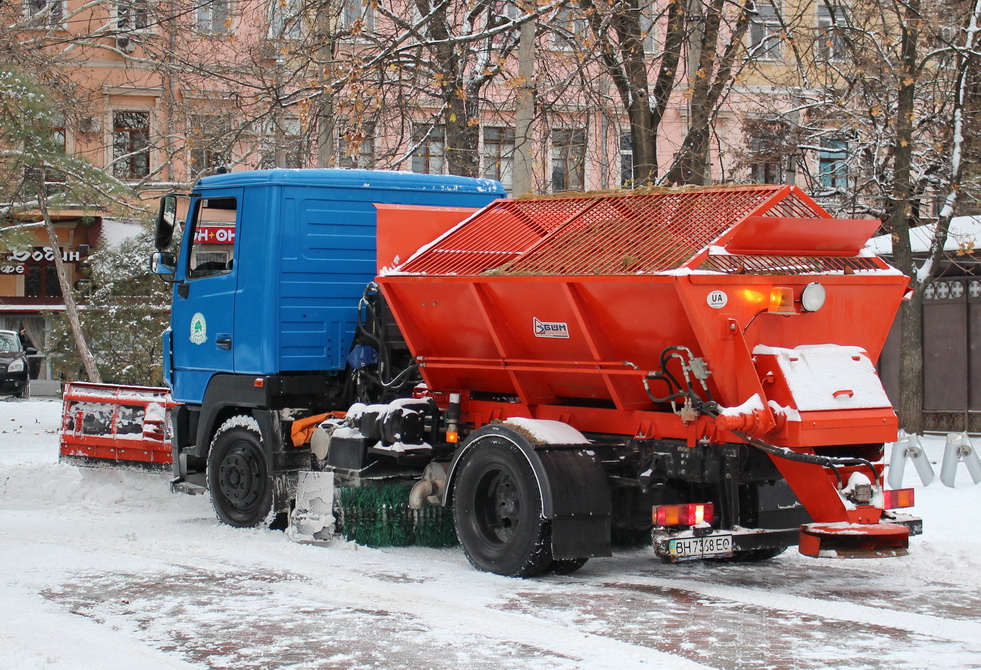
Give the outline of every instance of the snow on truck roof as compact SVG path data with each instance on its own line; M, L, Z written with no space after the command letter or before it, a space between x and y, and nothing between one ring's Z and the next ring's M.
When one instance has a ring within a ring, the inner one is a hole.
M199 189L262 185L275 185L329 187L348 189L383 190L416 190L467 193L484 193L503 197L507 194L500 182L490 179L485 179L394 171L341 169L272 169L234 172L200 178L194 189Z
M422 249L388 274L473 276L480 275L631 275L676 273L680 270L737 273L807 274L850 271L886 271L889 266L862 249L879 225L879 221L835 219L798 188L784 185L754 186L664 189L536 197L496 201Z

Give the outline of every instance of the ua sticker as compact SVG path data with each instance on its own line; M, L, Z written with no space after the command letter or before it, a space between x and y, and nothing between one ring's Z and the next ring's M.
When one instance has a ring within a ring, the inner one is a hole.
M706 299L707 305L714 309L721 309L727 305L728 297L724 291L716 290L709 293Z
M207 341L207 330L206 321L204 315L200 313L195 313L190 322L190 336L189 338L192 343L200 345Z

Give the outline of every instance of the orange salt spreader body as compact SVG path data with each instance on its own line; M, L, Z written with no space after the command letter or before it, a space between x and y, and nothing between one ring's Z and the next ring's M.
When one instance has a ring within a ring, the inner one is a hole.
M432 396L462 395L460 423L472 429L516 417L564 422L600 444L670 455L684 461L686 452L749 444L766 454L810 517L800 530L799 550L810 555L901 554L916 523L893 523L893 513L883 510L882 444L896 440L897 419L874 368L909 280L863 247L880 222L834 219L799 189L789 186L751 186L497 201L449 230L377 281ZM398 217L403 231L430 220L424 208L388 207L379 213L380 236L388 217ZM729 515L728 526L738 528L743 517Z

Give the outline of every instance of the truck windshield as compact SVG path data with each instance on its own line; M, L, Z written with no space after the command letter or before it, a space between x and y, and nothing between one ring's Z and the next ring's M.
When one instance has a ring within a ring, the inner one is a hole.
M193 215L191 233L193 235L187 275L189 279L196 279L231 273L233 265L237 212L237 199L230 197L200 199Z

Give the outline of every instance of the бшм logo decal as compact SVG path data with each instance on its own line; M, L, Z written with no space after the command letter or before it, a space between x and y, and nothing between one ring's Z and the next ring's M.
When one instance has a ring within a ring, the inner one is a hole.
M537 318L533 318L533 323L534 333L536 337L549 338L560 338L565 339L569 338L569 331L567 323L563 322L545 322L541 321Z

